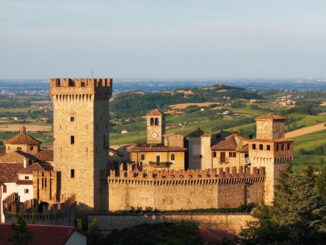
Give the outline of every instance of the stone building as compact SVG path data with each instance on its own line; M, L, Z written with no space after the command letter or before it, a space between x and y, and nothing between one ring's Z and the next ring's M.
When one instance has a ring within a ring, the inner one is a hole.
M107 199L102 195L104 186L101 183L101 175L107 173L109 162L108 156L109 134L109 100L112 94L112 79L108 78L98 79L50 79L50 94L52 99L54 116L53 118L54 140L54 167L58 175L58 181L60 188L57 194L59 196L67 196L76 195L76 199L80 209L100 211L102 207L106 206Z
M184 136L177 134L165 134L165 118L164 114L159 110L150 111L146 116L147 124L147 143L136 144L129 148L130 154L130 160L135 163L141 165L145 169L162 169L166 168L171 169L185 169L185 155L186 149L184 143Z

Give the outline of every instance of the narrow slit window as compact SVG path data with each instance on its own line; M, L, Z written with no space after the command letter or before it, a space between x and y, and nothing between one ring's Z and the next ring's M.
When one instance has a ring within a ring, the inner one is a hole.
M70 174L71 178L74 178L75 176L75 170L73 169L72 168Z
M76 137L72 136L70 138L70 143L73 145L75 142L75 138Z

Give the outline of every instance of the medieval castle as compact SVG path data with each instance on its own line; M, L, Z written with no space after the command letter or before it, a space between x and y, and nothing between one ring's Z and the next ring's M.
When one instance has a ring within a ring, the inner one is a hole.
M257 203L273 204L274 190L279 174L293 159L293 142L284 136L285 118L274 115L256 117L256 139L243 138L236 132L225 134L209 134L199 129L186 136L175 134L165 134L165 117L163 112L159 110L150 111L146 116L147 124L147 142L128 147L129 161L125 164L114 164L109 153L109 100L112 94L112 79L50 79L50 94L52 99L54 115L53 130L54 139L53 150L41 150L39 141L32 138L24 129L16 136L6 141L6 153L0 157L0 179L1 219L3 223L13 213L17 202L25 204L25 209L32 208L33 203L44 204L57 208L74 202L80 210L91 212L103 212L135 209L177 210L234 207L244 204Z

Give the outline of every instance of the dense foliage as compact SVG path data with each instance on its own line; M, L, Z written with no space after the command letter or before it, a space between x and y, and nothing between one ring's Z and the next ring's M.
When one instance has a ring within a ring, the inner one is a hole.
M197 223L188 222L172 223L166 223L148 224L144 224L140 225L130 228L123 229L119 231L117 230L113 231L107 238L105 244L120 245L155 245L159 244L182 245L198 245L203 244L203 239L199 232L199 228Z
M25 221L24 220L22 213L20 213L20 214L18 217L17 224L13 224L12 226L13 232L13 236L11 237L9 242L15 245L25 245L29 244L32 239L33 238L32 233L28 228Z
M280 183L277 188L275 195L274 207L261 206L253 213L258 219L258 221L249 223L249 228L242 231L241 236L244 244L323 244L326 238L326 173L324 172L318 175L315 174L312 168L308 168L302 173L293 173L289 170L285 171L280 178Z

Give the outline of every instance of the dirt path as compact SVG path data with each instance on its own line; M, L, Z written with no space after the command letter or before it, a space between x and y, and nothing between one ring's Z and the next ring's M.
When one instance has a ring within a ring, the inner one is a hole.
M307 134L308 134L324 130L326 130L326 123L321 123L316 125L303 128L292 131L289 132L285 134L285 137L288 138L293 138Z

